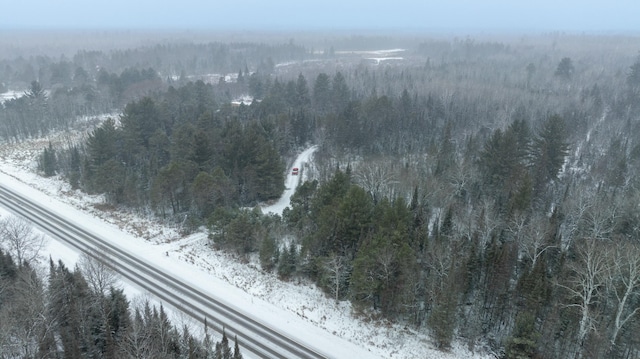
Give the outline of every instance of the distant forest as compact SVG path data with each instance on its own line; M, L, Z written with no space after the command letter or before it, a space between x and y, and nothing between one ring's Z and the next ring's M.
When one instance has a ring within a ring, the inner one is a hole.
M448 349L454 339L504 358L635 358L640 356L640 187L640 40L635 37L550 35L501 40L421 39L401 53L402 59L375 62L332 48L316 53L300 45L226 44L156 46L111 52L80 52L70 60L45 58L2 60L0 78L7 88L21 82L29 89L24 97L5 102L0 111L0 136L7 141L17 141L77 125L79 116L121 112L93 129L83 142L44 149L38 161L43 176L61 175L75 187L90 193L104 193L107 203L154 215L162 221L180 223L185 233L206 225L216 249L230 251L247 260L258 257L263 270L276 272L283 280L303 279L313 281L335 300L349 300L363 318L383 318L429 332L438 348ZM253 206L280 197L288 165L297 152L312 144L320 146L312 165L302 168L311 180L300 185L283 217L266 216ZM229 103L243 94L253 98L251 105Z

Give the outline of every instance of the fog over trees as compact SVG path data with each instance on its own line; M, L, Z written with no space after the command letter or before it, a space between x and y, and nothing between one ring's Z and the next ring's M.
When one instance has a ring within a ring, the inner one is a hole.
M459 37L416 35L323 38L286 39L280 42L173 42L53 55L0 57L1 88L23 90L24 96L4 101L0 109L0 138L7 144L81 126L88 131L83 139L45 147L36 162L42 176L59 176L79 190L103 195L110 208L127 208L190 232L206 227L214 250L230 251L244 261L257 260L263 269L287 281L311 281L337 301L347 300L361 318L386 319L430 334L435 346L447 351L457 339L473 350L490 351L502 358L634 358L640 356L640 212L640 37L549 33L544 35ZM107 323L126 319L127 350L140 350L131 339L149 323L164 320L156 309L111 319L99 308L128 308L121 292L108 289L91 265L72 271L52 262L48 289L38 283L40 310L60 304L51 292L60 281L72 281L80 304L67 310L92 310ZM304 169L309 181L300 184L282 216L263 215L256 205L279 198L284 189L284 179L296 153L313 144L320 146L312 165ZM28 252L12 253L11 273L28 272ZM105 334L103 354L124 348L111 346L117 331ZM59 338L72 347L78 339L59 327ZM3 222L1 235L8 238L20 223ZM86 116L112 114L103 122L87 122ZM232 102L244 96L253 100Z

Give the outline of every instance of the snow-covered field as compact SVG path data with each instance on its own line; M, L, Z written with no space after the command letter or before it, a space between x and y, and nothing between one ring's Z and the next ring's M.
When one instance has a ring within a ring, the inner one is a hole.
M335 54L345 54L366 55L375 55L381 57L387 57L396 54L401 53L406 51L405 49L398 48L394 49L372 50L347 50L335 51Z
M60 178L42 178L35 173L35 158L50 141L55 145L69 140L69 134L59 134L45 139L35 140L20 144L0 144L0 181L7 183L62 213L77 219L81 224L108 237L129 251L170 270L175 274L248 312L295 337L300 338L336 358L489 358L489 355L473 354L457 343L450 353L435 350L425 328L417 330L385 321L354 317L349 302L338 302L324 295L314 284L305 281L292 283L279 281L275 274L262 272L256 258L252 258L248 264L244 264L235 256L209 248L206 233L202 232L185 237L179 236L180 228L161 226L150 218L146 218L124 211L104 210L101 196L90 196L74 190ZM263 212L282 213L299 180L305 176L305 163L311 161L315 146L303 151L292 166L301 168L301 174L297 176L287 175L286 191L280 201L262 208ZM51 241L45 254L66 261L69 266L73 266L78 254L58 243ZM127 289L129 295L136 289Z

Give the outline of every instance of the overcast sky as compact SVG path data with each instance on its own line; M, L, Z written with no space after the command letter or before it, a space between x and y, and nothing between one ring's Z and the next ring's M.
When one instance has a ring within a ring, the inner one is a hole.
M279 30L302 29L350 29L465 30L588 31L640 32L640 0L371 0L367 1L351 0L126 0L0 0L0 28L49 28L82 29L110 28L123 29L224 29L241 30L272 29Z

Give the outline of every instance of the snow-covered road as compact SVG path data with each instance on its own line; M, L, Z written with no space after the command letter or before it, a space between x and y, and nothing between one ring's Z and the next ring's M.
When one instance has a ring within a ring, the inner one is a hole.
M11 187L0 184L0 203L14 212L27 218L57 240L64 242L80 251L96 256L101 259L108 258L109 265L124 278L176 308L180 308L185 313L204 324L205 318L209 318L209 326L221 333L225 327L228 334L239 338L244 345L245 350L260 358L280 357L285 358L327 358L324 354L318 353L318 349L310 348L300 344L299 340L292 340L286 335L282 335L260 321L253 319L253 315L246 315L242 309L231 306L220 298L198 289L195 284L172 275L170 270L120 248L107 238L99 235L75 223L74 219L55 213L27 197L14 192Z
M307 178L307 165L310 161L312 156L318 148L316 145L308 148L298 155L292 166L288 170L287 177L285 183L285 191L278 201L270 205L261 206L263 213L270 213L282 215L284 209L289 206L291 197L294 193L299 183ZM300 172L296 175L292 174L293 168L299 168Z

